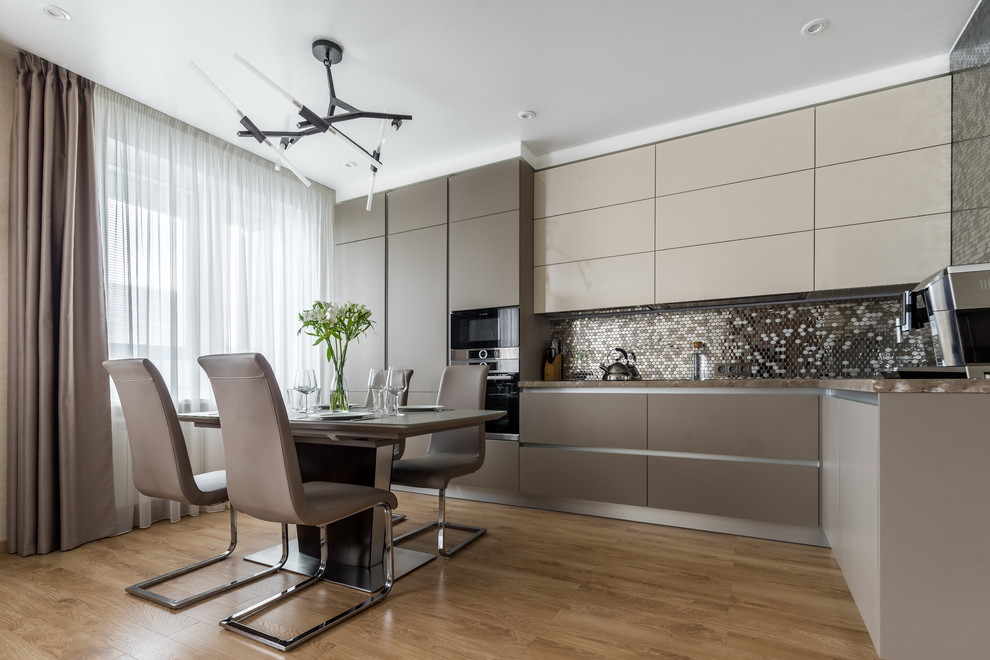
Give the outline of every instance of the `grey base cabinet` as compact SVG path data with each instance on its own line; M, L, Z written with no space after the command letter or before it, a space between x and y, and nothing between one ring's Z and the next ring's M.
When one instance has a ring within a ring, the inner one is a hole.
M517 441L487 439L486 444L486 453L484 465L475 473L452 480L451 485L502 491L512 493L518 492L519 486L519 446Z
M520 452L520 490L525 493L554 497L578 499L617 504L643 506L647 505L647 460L645 456L600 453L541 447L521 447Z

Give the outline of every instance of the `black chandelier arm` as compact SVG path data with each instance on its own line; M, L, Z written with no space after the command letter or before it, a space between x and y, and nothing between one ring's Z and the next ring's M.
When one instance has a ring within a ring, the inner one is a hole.
M261 131L259 128L257 134L249 130L237 132L238 137L253 137L262 141L264 137L273 138L291 138L295 141L302 137L320 134L326 131L313 127L305 130L293 131ZM257 138L259 134L263 137L261 139Z
M351 144L353 147L362 152L374 161L379 166L381 166L378 156L371 153L362 147L356 142L344 133L338 129L331 128L331 130Z
M332 124L355 119L367 118L393 120L412 120L412 115L402 115L387 113L367 111L354 111L344 114L327 116L322 118L328 124ZM297 123L297 128L304 129L313 125L307 121Z

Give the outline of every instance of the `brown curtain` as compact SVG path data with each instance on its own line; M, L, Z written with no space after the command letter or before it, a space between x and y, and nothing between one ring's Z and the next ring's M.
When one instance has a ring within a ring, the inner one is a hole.
M21 54L17 63L11 148L8 439L8 552L24 555L68 549L114 533L114 502L108 377L101 366L108 353L100 251L96 174L93 154L92 83L34 55Z

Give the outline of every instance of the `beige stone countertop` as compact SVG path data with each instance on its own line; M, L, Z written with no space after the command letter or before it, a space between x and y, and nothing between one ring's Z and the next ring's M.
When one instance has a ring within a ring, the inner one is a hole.
M990 378L986 379L762 379L752 378L748 379L714 379L701 381L687 380L649 380L615 381L588 380L578 381L519 381L519 387L526 389L592 388L752 388L760 389L775 388L817 388L879 393L990 393Z

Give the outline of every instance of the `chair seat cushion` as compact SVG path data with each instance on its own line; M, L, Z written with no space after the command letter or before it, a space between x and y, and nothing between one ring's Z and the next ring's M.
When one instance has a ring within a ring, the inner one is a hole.
M336 521L382 502L394 508L398 505L396 497L390 491L367 486L333 482L314 481L302 484L308 510L298 512L302 524L318 526Z
M392 480L394 484L413 487L428 488L440 490L446 489L451 479L473 473L483 465L483 459L475 454L471 456L451 454L443 454L437 453L414 458L404 459L393 462L392 471Z
M196 493L190 494L190 504L205 506L222 503L228 500L226 477L226 472L223 470L209 472L195 475L194 478L196 486L200 492Z

